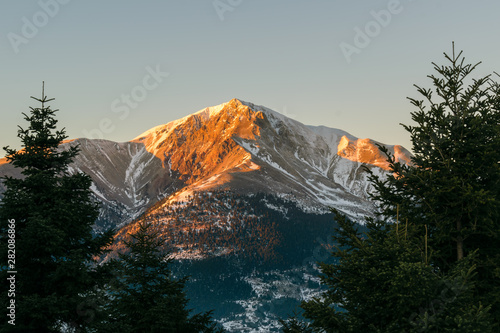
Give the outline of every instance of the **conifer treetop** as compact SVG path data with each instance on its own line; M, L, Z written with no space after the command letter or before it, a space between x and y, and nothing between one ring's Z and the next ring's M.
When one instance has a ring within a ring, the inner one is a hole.
M45 109L44 104L53 100L55 100L55 98L47 99L47 97L44 93L44 81L42 81L42 97L41 99L31 96L30 97L42 103L42 109ZM56 111L58 110L53 110Z

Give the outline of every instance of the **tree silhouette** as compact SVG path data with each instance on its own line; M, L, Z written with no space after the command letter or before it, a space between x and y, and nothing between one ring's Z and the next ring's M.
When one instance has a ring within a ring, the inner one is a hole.
M224 332L211 319L211 313L209 312L190 316L190 312L187 308L188 300L183 290L187 278L174 279L169 266L172 260L167 258L167 254L162 250L164 242L159 235L158 225L143 221L137 225L137 230L130 233L130 239L124 241L126 252L119 255L119 259L114 262L117 266L116 277L110 287L110 302L106 307L110 314L109 318L103 322L99 331L106 332L179 332Z
M55 117L56 110L52 110L45 104L53 100L46 97L42 85L42 98L32 98L41 103L41 108L30 108L30 114L24 114L24 118L29 124L26 129L19 127L18 134L22 144L22 150L16 150L5 147L8 161L16 167L22 169L22 178L3 177L6 188L0 207L0 228L2 268L1 277L4 282L7 274L5 262L7 255L7 238L8 220L15 220L15 265L9 267L9 271L17 270L15 299L16 307L16 326L8 326L3 320L4 330L24 332L59 332L61 327L69 325L81 329L86 329L86 318L79 315L77 310L102 278L103 270L96 265L95 259L111 241L111 233L94 236L92 232L92 226L98 215L98 205L93 201L90 189L91 183L90 177L81 173L69 174L68 166L79 151L76 145L68 145L62 150L59 146L66 137L64 129L56 130L57 121ZM2 304L6 304L7 291L2 290Z

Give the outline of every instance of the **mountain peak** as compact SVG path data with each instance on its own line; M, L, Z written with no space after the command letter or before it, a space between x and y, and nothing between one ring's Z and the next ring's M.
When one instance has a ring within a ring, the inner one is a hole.
M205 108L186 117L188 117L196 115L202 115L207 118L211 117L211 116L215 115L224 110L231 109L236 109L241 106L246 104L240 100L236 98L234 98L229 101L218 105Z
M264 106L254 104L237 98L233 98L227 102L218 105L205 108L182 118L153 128L141 134L132 141L144 143L148 150L159 158L165 160L165 149L168 145L168 150L176 148L187 149L199 152L200 147L218 144L225 142L231 146L235 143L233 139L237 140L237 145L242 148L240 140L250 140L255 141L260 135L263 130L269 138L278 135L277 139L286 140L286 137L293 142L304 139L314 145L322 142L326 144L325 149L338 156L356 162L374 165L384 169L388 167L385 157L377 147L378 142L370 139L359 139L342 130L323 126L308 126ZM386 146L397 153L397 158L409 163L411 154L401 146ZM183 147L188 141L191 147ZM245 147L246 152L251 152Z
M177 120L172 121L168 123L156 126L144 132L138 136L131 141L139 141L150 135L154 135L155 133L167 131L174 128L183 123L194 117L205 121L214 116L220 113L221 111L236 110L240 107L245 106L254 105L246 102L236 98L234 98L229 101L218 105L207 107Z
M205 108L188 116L148 130L130 142L117 143L105 140L78 139L83 151L71 168L91 174L95 184L93 190L98 197L109 203L109 211L121 212L122 208L116 202L130 210L130 216L135 216L150 203L160 199L176 202L195 192L209 191L213 189L228 188L239 193L251 193L266 192L292 198L305 207L334 206L351 216L372 211L371 205L366 199L369 188L366 174L359 166L363 164L381 174L387 171L387 163L377 147L377 142L369 139L359 139L342 130L320 126L308 126L266 107L234 98L220 105ZM410 153L400 146L386 146L398 161L408 162ZM16 172L0 158L0 176ZM64 146L77 143L65 142Z
M229 178L231 173L257 170L258 166L251 161L251 154L238 144L238 140L255 141L259 137L263 116L262 112L252 110L238 99L233 99L228 102L216 106L208 107L178 120L153 128L137 137L133 142L144 144L146 150L159 159L166 170L174 170L178 173L178 177L187 184L191 184L205 177L212 175L224 175Z

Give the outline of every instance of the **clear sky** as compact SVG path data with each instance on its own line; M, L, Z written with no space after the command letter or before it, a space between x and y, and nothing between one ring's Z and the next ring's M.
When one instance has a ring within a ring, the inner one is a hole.
M389 144L401 144L411 149L409 137L399 123L411 124L410 113L413 109L406 97L418 97L413 84L431 87L427 75L432 73L431 61L444 64L443 52L450 52L452 40L470 62L484 61L476 75L500 72L500 0L358 0L172 0L168 1L78 0L4 1L0 5L0 101L1 117L0 146L8 145L19 148L16 125L26 126L21 113L38 104L28 96L40 96L41 82L45 81L47 96L57 98L50 105L59 109L59 125L65 127L70 138L88 136L120 141L130 140L149 128L180 118L208 106L216 105L235 98L266 106L306 124L341 128L362 139L367 137Z

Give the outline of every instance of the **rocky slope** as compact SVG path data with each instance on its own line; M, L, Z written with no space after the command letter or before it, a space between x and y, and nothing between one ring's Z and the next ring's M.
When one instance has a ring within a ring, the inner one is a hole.
M335 207L358 221L376 209L368 199L370 187L364 166L379 174L387 173L387 163L374 140L357 138L342 130L319 126L308 126L261 106L235 99L221 105L207 108L178 120L155 127L130 141L120 143L104 140L76 139L62 143L61 150L77 144L82 150L70 166L70 172L85 172L91 176L93 194L103 204L95 228L96 232L116 227L114 250L122 251L124 239L137 228L137 224L145 220L155 224L171 257L176 259L173 271L176 276L192 276L186 287L191 306L197 312L215 309L214 316L231 332L278 332L280 319L286 317L295 310L300 301L319 295L322 287L319 283L317 262L331 260L331 237L336 225L327 207ZM411 154L401 146L387 146L398 160L409 164ZM0 175L21 176L19 171L0 158Z
M307 126L264 107L234 99L229 102L215 107L207 108L185 118L153 128L137 137L133 142L143 143L147 151L159 158L166 167L179 173L186 186L164 200L166 205L178 201L195 192L225 187L239 193L258 192L272 193L296 200L304 209L323 210L328 206L333 206L353 217L359 217L373 211L373 206L366 200L369 189L367 174L361 166L366 166L378 173L383 173L387 163L373 140L356 138L344 131L325 127ZM400 146L389 146L390 151L395 154L398 160L409 162L410 153Z
M388 167L374 140L356 138L344 131L325 127L307 126L262 106L235 99L221 105L207 108L181 119L153 128L130 141L120 143L103 140L77 139L62 144L62 149L78 144L82 150L71 166L73 172L84 172L90 175L94 182L92 189L103 205L100 218L97 224L99 230L127 223L141 214L151 204L163 200L163 206L182 200L196 192L225 188L238 193L272 193L296 201L304 210L323 211L329 206L335 207L356 219L373 211L373 206L367 199L368 188L367 175L361 166L367 166L379 174ZM408 162L410 153L401 146L389 146L390 151L401 161ZM10 175L19 176L19 171L15 170L2 159L0 163L0 175Z

